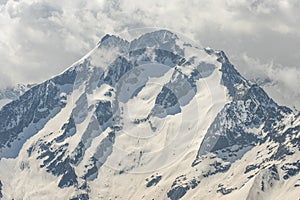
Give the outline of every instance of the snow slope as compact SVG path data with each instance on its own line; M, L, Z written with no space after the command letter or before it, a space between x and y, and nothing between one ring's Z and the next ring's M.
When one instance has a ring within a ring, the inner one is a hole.
M200 48L186 42L174 33L164 30L160 30L144 34L129 42L117 36L105 35L92 51L62 73L32 88L15 100L3 107L0 112L0 198L7 199L171 199L282 199L299 199L300 183L300 113L279 105L270 98L260 87L243 78L230 62L224 52L207 48Z

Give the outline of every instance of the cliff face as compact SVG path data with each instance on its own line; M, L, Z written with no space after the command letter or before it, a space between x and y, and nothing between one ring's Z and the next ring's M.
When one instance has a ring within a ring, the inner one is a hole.
M281 200L285 194L292 199L299 194L300 146L300 114L278 104L271 99L263 89L247 80L235 69L224 52L206 48L202 49L187 43L175 34L164 30L144 34L130 42L119 37L111 35L104 36L93 51L58 76L32 87L3 107L0 111L0 198L15 199L170 199L264 199L268 197Z

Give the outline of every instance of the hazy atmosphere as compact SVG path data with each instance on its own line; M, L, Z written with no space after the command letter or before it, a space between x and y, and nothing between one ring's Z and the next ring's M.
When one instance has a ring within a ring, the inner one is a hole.
M103 199L126 200L253 200L299 200L300 186L300 0L78 0L0 0L0 200L16 199L29 200L99 200Z
M15 0L0 0L0 58L1 62L0 73L0 89L20 83L35 83L43 81L61 72L92 49L105 33L118 34L125 30L148 27L157 27L171 30L180 33L202 45L224 50L240 72L246 77L262 83L267 92L280 103L300 109L299 97L300 73L299 67L300 55L300 0L239 0L185 1L181 0L169 1L129 1L90 1L78 0L70 1L46 0L42 1L30 0L19 1Z

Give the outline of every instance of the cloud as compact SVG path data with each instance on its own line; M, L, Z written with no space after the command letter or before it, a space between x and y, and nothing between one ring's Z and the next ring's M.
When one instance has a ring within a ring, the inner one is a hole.
M130 29L149 27L157 27L166 28L183 34L202 45L225 50L240 70L248 74L243 55L245 51L249 57L257 59L264 64L272 61L277 66L282 66L284 76L288 80L282 80L277 84L284 84L290 87L288 73L299 72L300 27L298 23L300 19L300 4L298 0L216 0L206 1L192 0L188 1L180 0L167 1L159 0L144 1L128 0L111 0L107 1L97 0L92 1L78 0L71 1L49 0L25 0L21 1L9 0L0 0L0 50L1 70L0 77L6 81L0 81L0 88L15 83L39 82L47 79L63 70L93 48L100 38L106 33L118 33ZM261 68L267 67L260 64Z
M243 73L245 77L257 83L262 86L271 97L276 100L279 104L289 106L293 106L299 110L300 106L300 102L296 100L300 98L300 91L298 87L300 84L300 71L298 67L285 67L281 65L276 64L272 61L265 63L256 58L251 58L245 53L237 57L242 59L241 63L243 67L239 67L241 72Z

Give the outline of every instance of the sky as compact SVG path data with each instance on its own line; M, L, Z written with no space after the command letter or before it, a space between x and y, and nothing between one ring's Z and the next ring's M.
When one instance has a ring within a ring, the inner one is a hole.
M61 72L92 49L105 33L119 34L127 30L149 27L155 27L169 30L180 33L202 45L224 50L237 69L247 78L262 84L265 90L279 103L300 109L300 28L299 24L300 18L300 0L188 0L174 0L170 1L162 0L111 0L107 1L99 0L74 0L70 1L64 0L0 0L0 89L20 83L39 83Z

